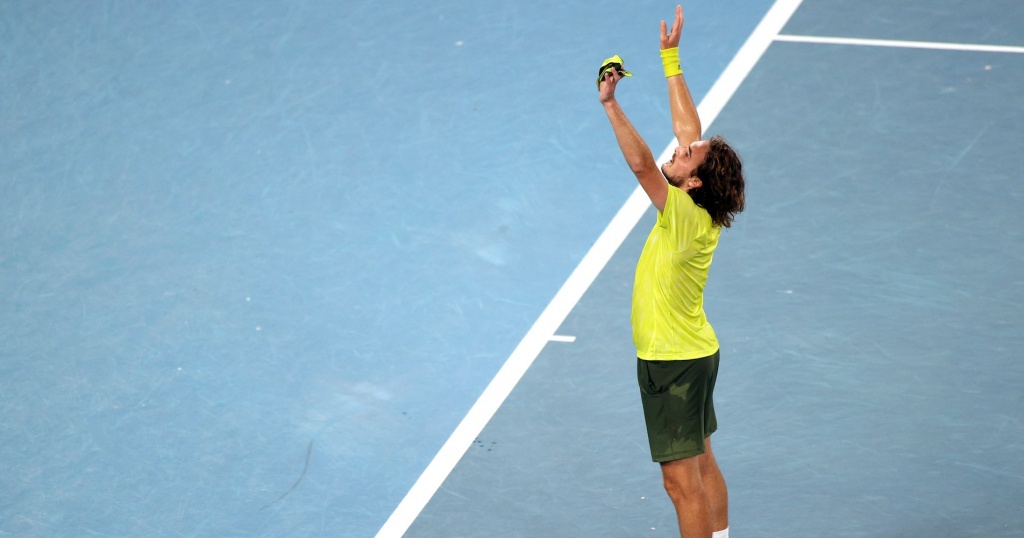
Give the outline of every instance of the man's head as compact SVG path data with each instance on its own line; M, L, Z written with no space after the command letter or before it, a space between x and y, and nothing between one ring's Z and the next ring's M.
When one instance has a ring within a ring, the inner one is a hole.
M715 136L708 140L700 140L676 149L670 161L663 165L662 170L669 183L687 192L698 206L708 211L715 226L730 227L735 215L744 209L744 180L742 172L742 164L737 154L721 136Z

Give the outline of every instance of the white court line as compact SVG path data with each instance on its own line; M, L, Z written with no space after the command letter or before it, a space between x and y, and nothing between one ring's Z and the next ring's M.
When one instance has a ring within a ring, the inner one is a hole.
M377 534L377 538L401 537L405 533L498 409L610 259L650 206L650 201L639 185L624 204L516 348ZM710 125L803 0L777 0L697 107L704 126ZM677 144L673 140L658 159L659 163L666 161Z
M555 342L574 343L576 339L576 336L556 335L552 335L549 340L550 341Z
M1017 46L988 45L938 42L912 41L831 37L796 35L781 34L774 38L778 41L805 43L828 44L885 47L914 48L925 49L987 52L1024 54L1024 47Z

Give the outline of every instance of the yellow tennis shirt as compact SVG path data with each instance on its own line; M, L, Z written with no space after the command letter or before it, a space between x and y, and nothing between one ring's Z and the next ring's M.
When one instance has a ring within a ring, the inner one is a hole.
M632 302L632 320L633 336L639 358L647 360L684 360L701 358L714 354L719 346L714 330L707 320L703 308L703 294L714 252L722 229L714 225L707 211L695 204L687 193L670 185L665 206L646 241L636 269Z

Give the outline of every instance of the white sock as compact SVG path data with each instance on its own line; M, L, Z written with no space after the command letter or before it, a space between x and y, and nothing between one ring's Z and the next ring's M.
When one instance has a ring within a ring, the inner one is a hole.
M713 532L712 538L729 538L729 530L727 526L725 529L719 531Z

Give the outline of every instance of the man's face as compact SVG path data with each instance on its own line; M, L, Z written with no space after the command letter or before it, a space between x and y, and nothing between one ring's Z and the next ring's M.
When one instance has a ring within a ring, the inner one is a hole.
M687 191L693 188L699 187L699 179L696 185L688 179L693 178L698 167L704 162L711 144L705 140L698 140L687 146L678 146L669 161L663 165L662 170L669 182L675 186Z

